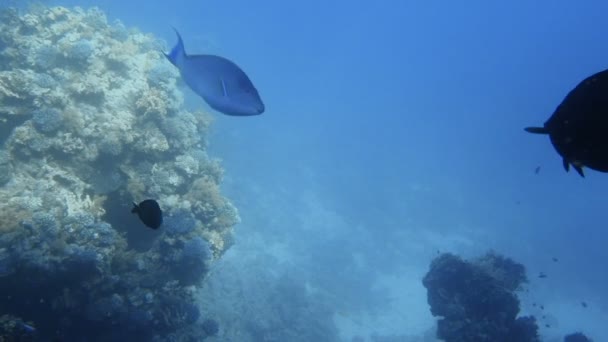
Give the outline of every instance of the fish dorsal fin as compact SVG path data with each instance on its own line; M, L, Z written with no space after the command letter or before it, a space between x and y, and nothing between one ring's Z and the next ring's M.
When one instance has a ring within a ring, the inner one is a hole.
M177 29L173 28L176 34L178 39L177 43L169 53L163 53L166 57L171 63L179 68L179 66L185 58L186 54L185 50L181 36L177 30Z
M221 91L224 97L228 97L226 86L226 85L223 79L221 78L219 79L220 83Z
M549 134L549 132L547 128L543 127L527 127L523 129L527 132L537 134Z
M131 211L131 213L137 213L139 212L139 208L137 204L134 201L133 203L133 207Z

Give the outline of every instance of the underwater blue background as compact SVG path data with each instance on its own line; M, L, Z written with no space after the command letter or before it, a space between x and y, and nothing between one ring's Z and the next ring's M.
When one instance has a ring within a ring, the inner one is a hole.
M210 277L241 282L251 296L259 289L246 287L251 266L280 280L279 273L289 274L339 302L335 323L344 338L377 334L423 335L434 326L420 281L438 250L474 257L491 248L527 265L530 281L529 292L522 295L523 313L538 314L531 302L544 302L549 328L541 324L541 334L549 340L581 328L597 341L608 340L608 331L602 324L608 319L606 203L608 176L588 169L584 179L573 172L566 173L548 138L525 134L523 127L543 124L569 90L585 77L608 66L605 26L606 1L536 1L491 2L399 1L318 1L294 2L272 1L53 1L49 4L97 6L126 25L160 36L172 47L176 39L170 26L180 29L188 53L216 53L234 60L248 73L266 103L266 113L255 117L227 117L217 113L211 144L212 155L222 158L226 173L224 191L240 211L242 222L236 229L236 243ZM184 87L191 107L206 107L203 101ZM538 279L538 272L548 273L548 279Z

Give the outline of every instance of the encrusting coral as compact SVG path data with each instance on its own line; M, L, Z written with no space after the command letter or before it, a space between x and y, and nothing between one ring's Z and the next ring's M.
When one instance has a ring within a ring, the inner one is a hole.
M28 321L43 336L57 333L66 340L114 340L162 340L188 326L188 336L196 336L192 327L199 317L198 309L192 306L193 287L203 279L211 263L222 255L230 245L233 227L239 220L237 211L219 191L222 174L221 166L206 155L206 136L212 120L207 113L186 111L176 83L179 74L161 54L161 43L151 36L127 29L120 23L109 24L102 11L38 6L24 13L8 8L0 9L0 194L0 269L2 298L0 304L7 313ZM144 198L157 198L168 218L168 228L157 234L148 230L130 214L130 203Z

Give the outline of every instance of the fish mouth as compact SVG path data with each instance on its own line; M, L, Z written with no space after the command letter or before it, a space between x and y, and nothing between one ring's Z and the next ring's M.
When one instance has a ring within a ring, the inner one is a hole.
M255 108L256 113L258 114L262 114L265 110L265 106L262 104L261 104Z

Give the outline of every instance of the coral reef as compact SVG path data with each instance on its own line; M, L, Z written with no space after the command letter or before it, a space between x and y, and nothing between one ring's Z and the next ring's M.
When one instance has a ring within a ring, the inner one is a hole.
M101 341L114 340L200 340L218 329L192 305L195 291L211 266L231 246L233 226L239 221L237 210L220 192L221 166L205 154L211 117L203 112L190 112L183 107L182 95L176 86L178 73L160 53L161 43L149 35L127 29L120 22L109 24L101 10L36 6L25 12L6 7L0 8L0 184L0 246L1 306L5 312L30 322L40 336L46 339ZM167 216L166 228L153 232L142 226L130 212L130 203L144 198L157 198Z
M591 342L593 341L583 334L579 332L571 334L565 336L564 342Z
M0 149L0 186L1 186L7 183L11 178L12 168L11 169L10 159L10 155L5 151Z
M307 276L294 268L291 262L284 263L280 258L263 253L239 250L222 258L216 266L213 275L207 279L200 297L202 316L214 316L215 322L202 322L209 336L217 334L214 341L291 341L295 342L314 341L342 341L333 319L336 308L335 303L326 295L318 291L311 290Z
M511 341L532 342L540 341L537 332L538 328L534 317L517 317L519 310L519 300L514 292L526 279L524 266L494 253L489 253L478 260L466 261L452 254L443 254L434 259L429 270L423 280L432 314L439 317L437 331L437 337L447 342L507 342Z
M4 315L0 316L0 341L19 341L23 342L32 341L36 341L35 336L35 328L31 325L25 322L19 318L9 315Z

